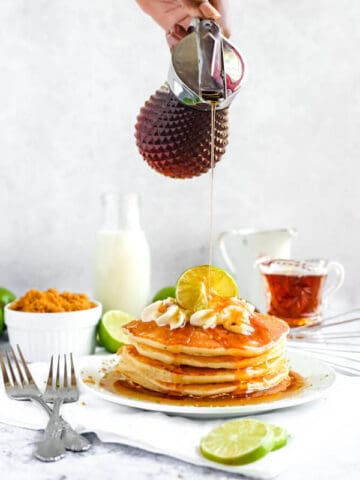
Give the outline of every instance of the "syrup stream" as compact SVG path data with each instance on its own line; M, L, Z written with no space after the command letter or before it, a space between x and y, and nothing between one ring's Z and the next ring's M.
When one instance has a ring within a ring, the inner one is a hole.
M210 146L211 160L210 183L210 190L209 213L209 259L208 263L209 267L208 272L208 293L211 289L211 267L213 263L214 234L213 229L214 198L214 176L215 154L215 131L216 109L216 105L215 101L210 103L211 109L211 129Z

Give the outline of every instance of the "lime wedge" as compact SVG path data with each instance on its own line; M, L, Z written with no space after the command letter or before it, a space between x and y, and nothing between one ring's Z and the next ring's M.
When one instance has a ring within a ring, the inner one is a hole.
M273 435L273 444L272 451L276 450L281 448L287 444L288 436L288 432L284 428L274 425L269 424L269 426L272 431Z
M273 448L273 438L272 431L269 425L263 422L252 419L240 419L228 422L221 425L212 430L206 437L201 440L200 446L200 450L204 457L208 459L222 464L241 465L253 462L266 455Z
M155 302L160 300L164 300L170 297L173 298L177 297L176 296L175 286L169 286L163 288L156 293L152 300L152 302Z
M225 297L232 297L237 296L238 292L237 286L235 281L226 271L214 266L203 265L193 267L185 271L178 280L176 286L176 300L183 308L194 311L207 307L207 300L209 294Z
M108 352L112 353L116 353L119 348L124 344L128 343L128 339L126 333L121 329L124 325L134 319L131 315L122 311L118 310L112 310L105 313L102 318L100 322L98 332L99 338L99 342Z

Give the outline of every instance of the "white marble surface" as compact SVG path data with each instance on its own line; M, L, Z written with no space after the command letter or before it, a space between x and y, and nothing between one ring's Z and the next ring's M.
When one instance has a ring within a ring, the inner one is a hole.
M188 479L205 480L239 478L238 476L227 475L208 469L193 466L162 456L150 454L140 450L116 444L102 444L94 435L88 434L87 437L92 441L93 446L90 452L81 454L69 454L60 462L53 464L43 464L32 457L34 442L41 440L41 433L1 424L0 425L0 470L7 480L19 480L26 477L32 480L63 480L67 479L72 480L96 479L109 480L130 478L134 480L177 480Z
M144 196L142 220L150 241L153 259L153 290L174 282L180 272L190 265L207 262L209 177L185 181L176 181L162 177L149 169L137 153L133 136L135 119L140 107L152 92L161 85L167 74L169 54L162 31L136 7L135 0L0 0L0 102L1 214L0 249L1 283L20 293L29 287L91 290L91 261L94 233L100 222L99 193L106 190L140 191ZM360 100L360 2L356 0L303 0L299 2L279 0L231 0L233 39L246 56L249 68L248 82L231 108L231 134L228 152L216 169L215 232L236 227L297 226L300 232L293 254L305 257L325 256L343 261L347 271L346 285L338 299L354 305L360 297L358 247L360 240L359 204Z

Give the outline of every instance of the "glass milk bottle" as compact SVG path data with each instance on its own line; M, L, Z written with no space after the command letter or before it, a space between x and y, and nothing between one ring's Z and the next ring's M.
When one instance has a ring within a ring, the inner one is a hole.
M115 193L107 193L102 196L104 211L104 224L97 234L95 254L94 289L95 298L102 303L104 312L114 309L123 310L137 318L148 302L150 290L150 253L148 243L144 232L141 227L139 217L139 196L135 194L120 195Z

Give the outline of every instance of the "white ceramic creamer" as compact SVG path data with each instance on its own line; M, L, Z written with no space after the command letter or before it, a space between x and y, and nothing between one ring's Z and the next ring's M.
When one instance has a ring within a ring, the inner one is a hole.
M228 269L237 279L240 297L245 299L255 305L258 310L262 312L265 311L265 295L261 276L256 265L256 261L262 257L289 259L291 254L291 246L293 238L297 235L297 231L293 228L283 228L271 230L237 229L226 231L220 234L218 240L218 244L221 254Z

